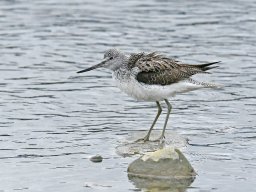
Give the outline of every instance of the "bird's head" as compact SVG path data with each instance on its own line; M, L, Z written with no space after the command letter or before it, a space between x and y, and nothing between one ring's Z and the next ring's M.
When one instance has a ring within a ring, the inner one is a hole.
M99 68L106 68L114 71L115 70L119 68L123 63L126 57L123 53L116 49L110 49L106 51L105 50L104 56L104 60L98 64L95 65L83 70L77 72L77 73L81 73L93 70Z

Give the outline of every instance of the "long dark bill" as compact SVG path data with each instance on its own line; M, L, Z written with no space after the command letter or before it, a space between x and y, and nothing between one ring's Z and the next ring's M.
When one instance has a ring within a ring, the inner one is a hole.
M82 73L96 69L103 66L109 59L107 59L105 60L100 63L88 68L77 72L78 73Z

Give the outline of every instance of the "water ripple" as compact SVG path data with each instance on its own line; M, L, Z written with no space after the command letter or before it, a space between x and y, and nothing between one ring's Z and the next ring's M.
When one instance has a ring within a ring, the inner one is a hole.
M128 53L143 51L157 51L185 62L196 63L208 61L222 61L219 68L213 70L211 75L205 76L206 80L213 81L224 85L223 89L211 91L199 91L181 95L170 99L173 108L168 129L189 138L190 145L184 150L198 174L197 179L187 191L212 191L213 189L221 191L252 191L256 171L255 108L256 95L255 62L255 22L256 2L251 0L246 0L242 3L236 0L229 2L215 0L211 1L182 1L150 0L146 2L133 0L121 3L113 0L61 1L52 0L22 1L4 1L0 2L0 48L1 54L0 69L1 105L0 138L1 191L23 190L32 191L75 191L103 189L107 191L117 191L138 190L126 177L127 166L134 159L118 157L114 149L131 133L143 133L149 128L157 110L155 103L137 102L119 91L111 81L110 72L106 70L98 70L78 76L75 72L97 63L102 59L104 51L111 47L117 47ZM101 154L105 158L101 164L93 164L88 161L89 156ZM163 125L164 117L161 117L155 129L160 130ZM163 116L167 108L163 107Z

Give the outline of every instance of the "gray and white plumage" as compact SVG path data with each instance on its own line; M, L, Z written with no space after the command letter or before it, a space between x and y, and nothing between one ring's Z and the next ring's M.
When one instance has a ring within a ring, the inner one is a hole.
M137 76L137 80L140 82L147 84L155 84L164 86L165 85L169 85L189 78L193 75L200 73L205 73L207 72L204 72L215 67L210 67L210 65L218 63L219 62L207 63L208 64L195 65L181 64L179 61L165 57L156 53L157 52L152 52L154 53L146 54L139 54L131 55L129 60L131 60L129 64L132 67L130 68L137 67L141 70L140 71ZM133 56L134 57L138 58L136 62L134 62Z
M161 107L158 101L165 101L168 107L169 114L171 110L171 106L167 99L174 96L179 93L182 93L202 88L216 88L216 84L200 82L192 79L193 75L200 73L208 73L207 71L216 67L212 65L219 62L212 62L198 65L184 64L174 59L153 52L148 54L144 53L135 53L128 55L128 56L116 49L110 49L105 52L103 62L78 72L79 73L86 72L101 67L112 70L113 74L113 78L120 89L132 97L138 100L149 101L156 101L159 111L148 133L144 139L144 141L148 140L150 133L154 126L161 112ZM161 137L162 139L164 137L164 133L169 116L168 113Z
M192 76L199 73L207 73L208 70L215 67L210 66L219 62L215 62L198 65L183 64L177 60L163 56L154 52L148 54L144 53L137 53L126 56L125 54L115 49L110 49L105 52L103 64L99 66L113 70L113 77L118 87L124 92L138 100L151 101L160 101L176 95L177 93L181 93L202 88L217 87L213 84L199 82L191 79ZM90 67L87 71L91 69Z

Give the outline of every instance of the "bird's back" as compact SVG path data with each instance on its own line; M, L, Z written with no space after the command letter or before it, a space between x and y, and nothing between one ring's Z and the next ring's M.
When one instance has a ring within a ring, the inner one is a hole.
M140 71L137 75L137 80L143 83L153 85L151 84L160 85L169 85L189 78L193 75L200 73L207 73L206 71L210 69L217 67L215 66L210 66L219 62L215 62L197 65L183 64L177 60L160 55L155 52L147 54L143 53L133 54L129 57L128 67L131 68L137 67Z

